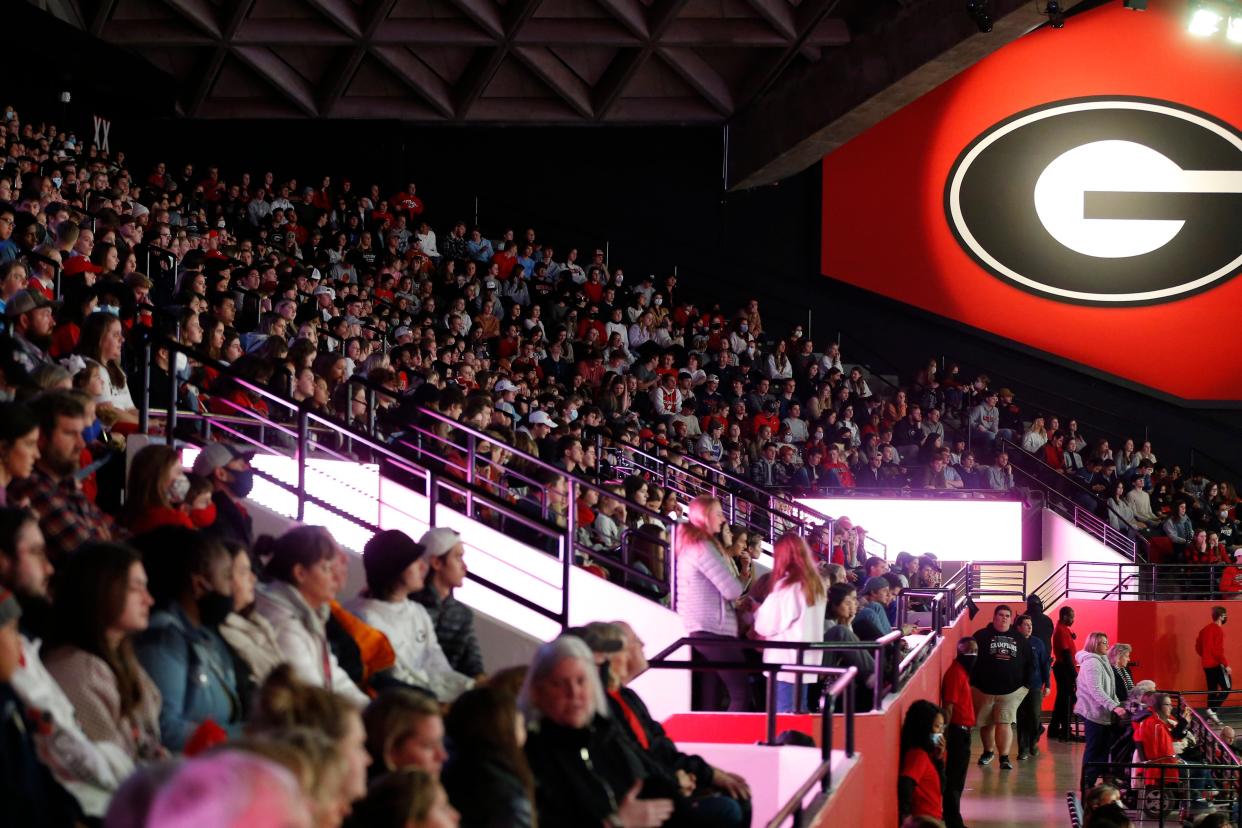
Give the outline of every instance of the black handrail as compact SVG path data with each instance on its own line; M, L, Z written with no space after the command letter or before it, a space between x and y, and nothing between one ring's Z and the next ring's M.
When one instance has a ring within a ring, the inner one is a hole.
M1225 571L1236 565L1223 563L1194 564L1172 563L1168 564L1080 561L1065 563L1033 590L1049 608L1062 599L1070 600L1074 595L1103 600L1223 600L1240 593L1220 589Z

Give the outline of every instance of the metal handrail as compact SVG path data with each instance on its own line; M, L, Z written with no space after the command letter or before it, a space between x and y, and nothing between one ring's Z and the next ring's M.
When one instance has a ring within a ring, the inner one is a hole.
M1235 594L1220 589L1221 579L1227 570L1236 567L1230 563L1185 564L1181 563L1162 564L1117 562L1072 561L1064 564L1048 576L1034 591L1044 602L1046 608L1075 595L1104 600L1198 600L1223 599Z
M474 500L503 517L556 540L557 556L562 562L562 605L558 613L553 613L471 573L472 579L566 626L569 622L570 574L575 546L576 493L573 485L568 486L565 526L561 528L542 519L525 515L510 504L473 485L471 481L461 483L449 480L419 464L417 457L410 457L401 445L386 445L332 418L311 410L308 401L295 402L240 376L235 369L193 348L168 339L161 339L158 344L213 368L246 391L296 414L296 426L283 423L223 399L236 412L227 415L233 422L216 421L214 427L265 452L285 456L266 443L266 431L270 429L293 438L298 468L298 483L294 487L272 480L297 496L297 519L303 521L307 502L344 514L332 505L306 491L306 458L310 450L324 451L341 459L353 459L310 440L310 423L314 421L366 450L398 470L423 480L430 504L429 519L433 527L442 490ZM173 446L179 413L175 406L166 412L166 442ZM257 440L238 428L237 417L247 418L261 430ZM143 421L148 422L150 413L149 385L147 381L139 401ZM526 454L537 466L552 469L565 476L573 476ZM473 438L491 440L473 429L455 424ZM145 370L149 368L154 342L149 342L145 349ZM171 399L175 401L178 381L170 371L173 386ZM343 516L374 530L371 524L348 515ZM674 548L676 532L669 532ZM212 414L200 416L211 423ZM670 521L652 513L669 525ZM437 412L425 412L439 417Z
M832 786L832 745L835 714L822 715L821 746L822 761L771 820L766 824L766 828L780 828L786 819L793 818L795 826L801 824L804 799L818 783L822 795L827 795ZM843 698L843 712L846 727L845 756L851 759L854 755L854 680L857 674L857 667L850 667L830 685L826 685L822 698L821 710L834 710L837 697Z

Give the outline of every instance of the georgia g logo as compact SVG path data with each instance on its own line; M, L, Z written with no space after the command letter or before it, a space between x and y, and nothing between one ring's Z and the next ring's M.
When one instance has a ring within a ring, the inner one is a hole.
M981 265L1000 279L1028 291L1064 302L1127 305L1168 302L1215 287L1242 270L1242 133L1208 114L1165 101L1116 97L1058 101L1022 112L990 128L962 152L951 170L945 193L946 217L961 246Z

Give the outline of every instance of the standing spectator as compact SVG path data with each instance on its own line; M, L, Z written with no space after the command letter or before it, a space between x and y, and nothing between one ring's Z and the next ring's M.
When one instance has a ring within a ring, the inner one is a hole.
M1211 622L1199 631L1195 644L1195 651L1200 657L1209 693L1207 701L1207 715L1214 721L1220 721L1215 710L1227 699L1227 692L1231 686L1231 669L1225 656L1223 627L1227 622L1227 609L1222 606L1214 606L1211 610Z
M465 548L458 533L446 526L429 529L418 541L424 547L430 568L426 586L411 597L425 607L435 626L435 634L449 663L455 671L473 677L481 677L485 672L480 648L474 625L473 610L454 597L454 590L462 586L467 575L467 566L464 560Z
M1058 619L1052 641L1053 673L1056 680L1056 694L1053 713L1049 728L1049 739L1055 738L1065 741L1074 740L1071 724L1071 717L1076 701L1076 670L1074 656L1076 649L1076 634L1071 630L1076 616L1072 607L1064 606L1059 611Z
M1052 653L1052 641L1054 633L1054 622L1045 614L1043 601L1037 594L1031 593L1027 599L1026 615L1031 618L1033 626L1033 637L1043 642L1045 646L1046 653L1051 657Z
M1113 715L1122 716L1126 711L1117 698L1113 672L1107 658L1109 643L1107 635L1102 632L1093 632L1087 636L1086 645L1076 656L1080 669L1074 712L1083 717L1086 735L1086 742L1082 762L1082 791L1094 785L1097 777L1107 770Z
M1031 668L1027 686L1028 691L1018 708L1017 734L1019 755L1017 760L1024 761L1039 753L1038 744L1040 733L1040 712L1043 700L1049 694L1051 687L1051 674L1050 655L1043 641L1035 637L1033 621L1029 615L1020 615L1015 625L1020 633L1026 638L1032 652Z
M898 783L899 818L926 817L938 820L943 819L943 786L945 746L945 716L935 704L926 700L916 700L908 709L902 725L900 746L901 760Z
M76 478L84 445L83 434L87 426L85 405L70 392L55 391L42 394L30 404L39 425L38 460L28 478L15 480L10 484L9 499L17 501L27 499L38 518L47 546L49 558L55 563L63 562L82 544L89 540L112 540L113 522L83 492Z
M679 525L677 573L678 583L676 610L683 618L688 634L701 642L693 646L696 653L705 660L721 662L740 662L742 654L736 647L712 645L712 641L734 641L738 639L738 622L733 603L743 592L744 584L728 565L716 540L726 521L719 500L709 496L698 496L689 504L689 520ZM748 682L745 674L735 671L723 671L718 674L696 673L704 678L700 692L702 706L710 711L719 709L719 688L712 679L723 683L729 696L728 710L740 713L748 708Z
M795 533L785 533L774 546L774 562L771 578L772 589L755 614L755 632L768 641L815 643L823 641L826 600L824 584L816 568L805 540ZM779 712L805 711L809 677L782 673L777 678L776 706ZM822 660L822 653L814 650L807 652L802 660L796 650L766 649L763 656L766 663L801 663L818 666Z
M964 828L960 810L960 800L966 780L971 750L971 732L976 722L970 677L978 658L978 644L972 637L963 637L958 642L956 659L948 668L942 682L942 707L946 722L945 734L946 752L944 775L944 820L947 828Z
M981 766L989 765L999 752L1001 770L1012 770L1009 754L1019 704L1026 694L1032 653L1028 640L1012 629L1013 612L1008 605L1000 605L995 610L991 624L975 633L974 637L979 646L979 659L971 676L973 698L984 751L978 761Z
M68 696L85 733L92 740L117 744L131 760L141 762L165 758L166 753L161 745L159 721L161 694L135 656L131 638L147 628L152 599L147 589L147 577L138 552L130 547L112 543L92 543L81 546L63 567L56 586L54 647L45 661L48 670Z

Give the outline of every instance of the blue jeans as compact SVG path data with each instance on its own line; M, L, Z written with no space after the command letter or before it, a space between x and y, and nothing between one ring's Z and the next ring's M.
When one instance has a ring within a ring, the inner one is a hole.
M796 708L795 701L800 698L801 708L805 713L807 709L807 703L809 687L808 683L805 679L798 694L796 683L777 680L776 685L776 708L777 712L785 713L794 712Z

